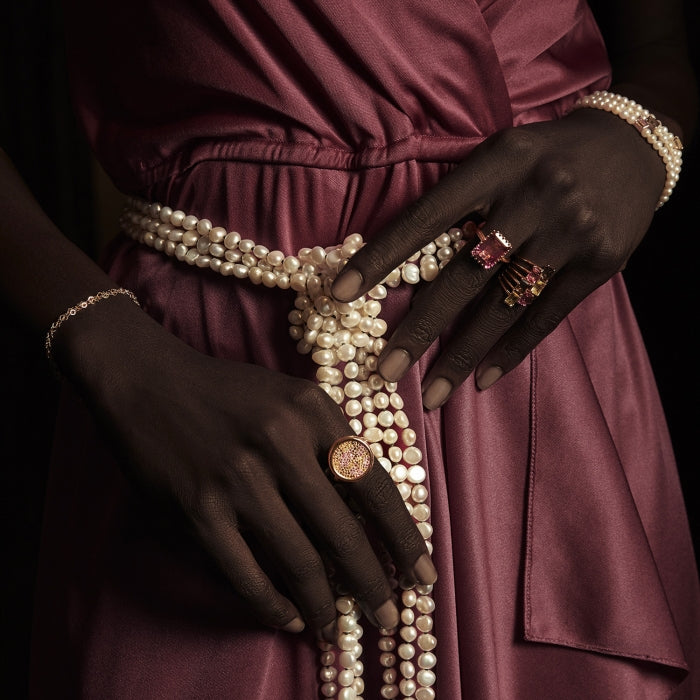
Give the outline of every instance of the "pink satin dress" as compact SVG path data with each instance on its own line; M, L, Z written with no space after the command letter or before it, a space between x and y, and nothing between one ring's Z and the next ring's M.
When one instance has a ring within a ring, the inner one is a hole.
M354 231L368 238L497 130L516 124L558 118L583 94L609 85L609 65L600 34L584 0L324 0L166 0L65 1L69 59L76 112L102 164L121 191L184 210L291 255L304 246L332 246ZM422 411L420 384L439 341L399 384L428 474L436 567L437 698L441 700L631 700L700 697L700 599L697 571L672 450L651 368L619 274L590 296L514 370L486 392L477 392L472 377L437 412ZM318 653L313 638L260 627L198 545L177 531L165 529L116 467L77 400L66 392L57 427L37 596L32 698L255 700L318 698ZM286 320L295 295L188 266L131 240L117 237L105 264L116 281L134 291L148 312L189 344L209 354L252 362L313 379L315 365L295 351ZM379 698L380 671L370 628L365 646L366 700ZM407 307L412 289L405 285L389 293L383 312L391 330Z

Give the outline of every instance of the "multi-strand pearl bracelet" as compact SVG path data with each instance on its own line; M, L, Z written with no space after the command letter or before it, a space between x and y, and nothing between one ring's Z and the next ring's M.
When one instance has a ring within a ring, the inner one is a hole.
M671 133L652 113L634 101L616 93L601 90L580 98L574 105L574 109L585 107L600 109L615 114L636 128L639 132L657 152L662 159L666 169L666 179L662 193L656 206L657 210L667 202L678 180L682 164L682 152L683 146L680 138Z
M134 239L189 264L272 288L290 289L296 292L294 307L288 315L289 332L300 354L309 354L316 365L316 378L320 386L345 412L351 429L367 443L377 463L389 473L426 543L427 550L432 553L429 495L423 458L395 382L387 382L377 372L378 357L385 345L386 322L380 318L382 300L387 296L387 287L433 280L471 235L465 228L452 227L400 265L365 295L350 303L336 302L330 291L332 282L347 260L364 245L361 234L350 234L338 246L303 248L295 255L285 255L195 216L157 204L129 198L121 222L122 230ZM436 665L432 585L419 585L401 589L400 627L381 631L378 643L382 677L381 698L410 698L416 700L435 700ZM362 700L364 691L361 612L354 598L340 592L337 601L337 644L320 643L320 693L325 699ZM383 563L396 587L396 572L388 559Z

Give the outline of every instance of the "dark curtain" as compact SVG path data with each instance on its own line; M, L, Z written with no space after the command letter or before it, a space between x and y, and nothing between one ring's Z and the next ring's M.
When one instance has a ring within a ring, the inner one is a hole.
M3 40L0 44L0 144L10 155L44 208L65 233L94 257L98 252L95 234L94 189L90 154L75 124L69 104L62 49L61 16L57 0L28 0L1 3L0 16ZM0 696L15 699L25 697L33 592L46 473L58 387L50 377L43 352L43 339L30 335L0 302L2 337L0 367L2 418L0 497L5 555L2 560L2 640ZM695 340L697 321L697 222L694 210L700 194L700 163L697 138L686 146L685 168L671 201L657 213L652 229L624 272L653 365L668 418L695 539L698 543L700 497L693 477L699 463L695 437L700 429L697 347ZM698 67L698 9L688 0L688 25L693 59ZM21 222L17 222L17 245L23 244ZM12 264L11 250L6 250L4 265Z

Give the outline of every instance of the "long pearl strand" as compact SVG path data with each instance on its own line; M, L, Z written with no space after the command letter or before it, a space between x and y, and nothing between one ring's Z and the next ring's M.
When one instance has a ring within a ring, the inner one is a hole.
M378 357L385 345L386 322L380 318L381 302L387 295L387 288L397 287L402 281L411 284L432 280L464 244L462 228L452 227L399 266L369 292L351 303L336 302L329 291L333 280L351 256L365 244L360 234L349 234L339 246L303 248L294 257L258 244L210 222L162 205L129 198L121 220L122 229L130 237L189 264L270 287L297 291L294 309L289 313L290 333L299 353L312 355L318 383L346 413L351 429L369 443L376 460L391 476L426 543L427 550L432 553L429 497L422 452L418 447L395 382L386 382L377 371ZM395 699L435 700L436 637L432 634L434 604L431 585L417 585L402 588L399 630L380 630L379 661L384 670L380 698ZM342 700L364 700L361 609L350 595L339 595L336 602L338 639L335 644L320 642L320 692L324 698ZM388 561L387 568L392 578L396 572Z

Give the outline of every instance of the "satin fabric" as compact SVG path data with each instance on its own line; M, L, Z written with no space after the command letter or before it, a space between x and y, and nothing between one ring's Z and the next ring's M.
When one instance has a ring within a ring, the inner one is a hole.
M334 244L356 230L367 238L425 191L491 133L507 126L562 116L580 94L608 86L609 66L599 32L585 3L500 0L426 3L415 0L305 2L200 0L93 2L66 0L72 87L77 113L102 164L122 191L177 207L290 255L305 246ZM441 344L439 340L398 385L428 471L436 563L437 698L493 699L698 697L699 586L675 463L654 379L620 275L587 298L524 362L486 392L477 392L471 377L441 410L426 413L421 409L420 382ZM112 461L79 401L66 389L59 419L49 487L36 611L32 698L316 698L318 670L314 640L260 627L186 531L149 508ZM104 262L114 279L135 292L148 312L188 343L205 352L314 378L311 360L297 354L286 330L294 295L196 269L118 237ZM380 679L374 630L365 625L366 698L377 698ZM391 332L407 307L412 290L401 286L382 305Z

